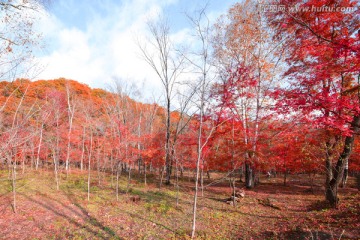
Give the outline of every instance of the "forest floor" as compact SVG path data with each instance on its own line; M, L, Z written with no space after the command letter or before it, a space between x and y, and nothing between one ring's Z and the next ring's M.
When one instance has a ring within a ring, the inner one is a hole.
M115 188L115 179L103 174L92 173L90 201L87 201L87 172L73 171L68 178L63 174L60 184L60 189L56 190L53 172L42 171L38 172L30 171L18 175L15 214L12 207L13 195L8 171L0 171L0 239L188 239L191 231L192 208L194 183L185 178L180 182L179 200L177 205L177 192L175 186L164 186L160 189L156 186L154 178L149 178L149 184L145 187L140 178L132 180L127 194L127 180L125 176L121 177L119 200L116 199ZM230 197L231 190L227 181L212 184L208 179L203 195L199 197L197 224L197 239L360 239L360 193L355 187L355 180L351 177L346 188L340 190L340 203L337 209L330 209L323 200L323 176L317 176L311 188L308 175L291 175L288 180L287 186L283 186L283 178L264 179L254 190L245 190L245 197L241 199L235 207L228 204L223 200ZM239 188L243 183L237 183Z

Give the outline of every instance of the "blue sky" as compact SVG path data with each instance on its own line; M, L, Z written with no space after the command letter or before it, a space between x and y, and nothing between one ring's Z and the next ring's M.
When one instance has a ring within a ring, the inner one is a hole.
M46 47L36 55L44 69L36 79L51 79L63 77L80 81L94 87L106 88L117 78L144 85L143 90L150 92L162 87L151 69L142 59L135 38L141 38L147 35L146 21L155 19L160 15L165 15L169 21L171 28L171 35L178 43L185 42L189 39L190 30L188 21L183 12L191 12L208 3L208 16L213 21L228 10L236 1L232 0L187 1L181 0L96 0L54 0L48 8L39 25L39 29L42 33Z

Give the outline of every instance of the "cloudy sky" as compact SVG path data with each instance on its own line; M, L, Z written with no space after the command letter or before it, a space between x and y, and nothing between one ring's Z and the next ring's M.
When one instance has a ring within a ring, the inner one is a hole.
M236 1L232 0L201 0L195 1L179 0L68 0L54 0L47 9L48 13L44 15L39 25L40 30L43 34L45 44L45 48L37 53L37 59L44 68L37 79L52 79L62 77L79 81L87 84L92 87L106 88L116 78L139 83L144 82L144 91L153 91L161 87L160 83L149 66L143 61L136 42L136 38L141 38L147 34L147 21L156 19L160 15L165 15L169 22L173 39L179 42L186 42L190 33L189 23L183 12L193 12L208 3L208 8L207 12L210 19L214 20L219 16L227 11Z

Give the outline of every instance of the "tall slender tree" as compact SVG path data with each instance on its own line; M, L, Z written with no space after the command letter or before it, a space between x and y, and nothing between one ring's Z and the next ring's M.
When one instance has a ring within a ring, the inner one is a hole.
M249 0L235 4L227 13L219 19L215 26L216 31L214 39L214 53L220 73L221 79L220 83L215 86L215 91L219 95L220 111L226 111L237 117L243 124L242 128L244 141L248 148L244 153L245 175L245 183L247 188L253 188L255 183L255 167L259 159L259 136L262 130L260 127L262 121L266 120L271 114L270 108L271 102L270 90L273 88L277 74L278 63L281 56L281 45L271 39L272 33L269 29L264 15L258 2Z
M165 167L166 171L165 182L168 186L170 183L173 163L171 144L171 114L172 100L175 94L175 90L179 75L182 72L184 60L184 56L176 54L176 51L170 37L170 28L166 19L162 18L156 22L149 22L148 27L151 37L148 41L147 45L138 44L145 60L154 71L159 78L163 86L164 91L166 115L165 124L166 128L165 147Z

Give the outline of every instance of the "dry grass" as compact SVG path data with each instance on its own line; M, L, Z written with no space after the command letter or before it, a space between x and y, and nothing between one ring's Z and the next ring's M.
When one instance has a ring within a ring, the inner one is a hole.
M8 173L3 170L0 174L0 239L189 239L191 222L193 183L185 179L180 183L179 204L176 205L176 188L171 186L158 189L154 183L144 186L140 177L132 182L129 194L125 193L127 183L125 177L120 182L121 192L119 201L116 201L115 189L109 176L101 178L100 183L94 171L90 201L87 202L86 173L74 172L67 179L63 176L60 185L60 190L56 191L52 172L28 172L18 180L18 212L14 214L11 207L12 196L10 183L7 179ZM197 234L197 239L360 239L360 195L352 178L346 188L341 190L341 202L338 209L330 209L323 201L322 176L315 178L314 186L310 187L307 176L290 176L287 186L283 186L281 178L266 179L254 190L246 191L246 196L234 207L227 204L222 200L230 196L229 182L223 182L207 187L199 200ZM140 196L140 201L132 202L133 196Z

